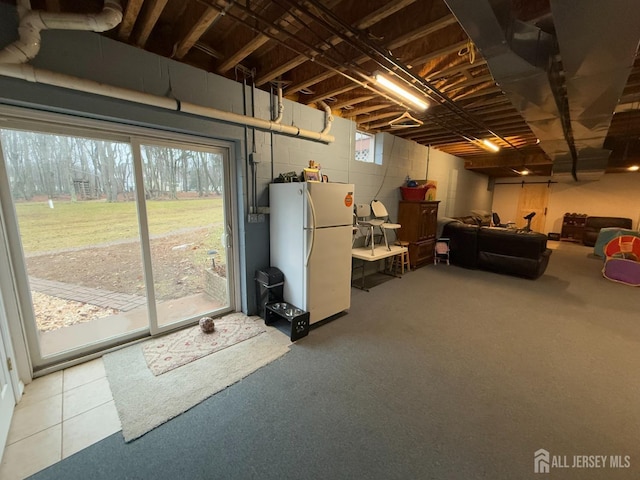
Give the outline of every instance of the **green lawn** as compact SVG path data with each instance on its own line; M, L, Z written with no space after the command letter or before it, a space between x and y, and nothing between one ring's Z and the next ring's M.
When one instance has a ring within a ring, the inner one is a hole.
M26 254L75 247L82 247L120 240L137 239L139 235L138 230L137 210L135 202L124 202L108 203L104 201L96 201L62 202L54 201L54 209L49 208L48 203L16 203L16 208L24 250ZM223 222L223 200L220 196L198 199L192 199L147 201L150 234L154 235L163 234L183 229L207 226Z

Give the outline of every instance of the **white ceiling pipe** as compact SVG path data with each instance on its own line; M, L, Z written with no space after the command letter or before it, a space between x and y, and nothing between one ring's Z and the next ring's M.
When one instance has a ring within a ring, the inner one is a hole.
M275 123L280 123L283 117L284 111L283 96L283 92L281 87L277 87L277 96L278 116L272 121Z
M223 111L208 107L182 102L180 106L179 110L183 112L224 121L256 128L264 130L277 132L292 136L328 143L335 141L335 137L325 132L317 132L311 131L294 126L284 125L283 124L248 116Z
M240 125L254 127L262 130L278 132L283 134L326 143L331 143L335 141L335 137L327 133L331 123L327 118L325 129L321 132L316 132L253 117L227 112L210 107L206 107L124 88L106 85L98 82L40 69L24 64L0 64L0 75L84 92L161 108L174 111L179 111L199 116Z
M26 80L30 82L39 83L120 99L171 110L178 110L177 106L178 102L174 99L152 95L136 91L108 85L90 80L75 77L68 75L41 69L37 69L28 64L0 64L0 74L6 76Z
M319 105L323 107L325 111L325 127L321 133L326 134L330 131L334 118L332 114L331 108L323 101L319 101Z
M30 0L18 0L16 3L16 7L18 14L19 18L22 19L24 15L30 11L31 9Z
M91 14L54 13L30 10L25 12L26 4L21 2L18 9L20 20L18 31L19 39L7 46L0 53L0 64L13 63L24 63L35 57L40 49L40 31L49 29L85 30L99 32L110 30L119 24L122 19L122 8L119 0L105 0L103 9L100 13Z
M19 29L19 39L0 51L0 75L110 97L175 111L179 111L241 125L245 125L268 131L272 131L326 143L335 142L335 136L328 135L333 119L330 108L324 105L327 113L325 120L325 127L322 132L315 132L281 124L284 107L282 99L282 89L278 88L278 103L279 115L273 122L188 103L182 103L178 100L162 97L44 70L38 69L24 63L36 56L40 48L40 31L46 29L64 29L87 30L99 32L113 28L122 21L122 9L119 0L105 0L102 12L98 14L69 14L32 11L28 0L18 0L18 11L21 19Z

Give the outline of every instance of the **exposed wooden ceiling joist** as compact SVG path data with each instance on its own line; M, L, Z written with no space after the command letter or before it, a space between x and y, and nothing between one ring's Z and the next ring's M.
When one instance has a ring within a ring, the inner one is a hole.
M396 12L408 5L415 2L415 0L402 0L404 1L391 2L387 5L368 15L354 26L358 29L366 29ZM307 61L315 56L313 52L308 52L303 55L298 55L288 61L259 77L256 81L256 86L261 86ZM317 49L325 51L340 44L344 40L336 35L332 35L329 39L315 46ZM298 90L289 89L289 94Z
M480 167L477 162L470 169L492 175L512 175L511 162L502 153L543 152L535 144L536 138L519 111L496 83L482 52L470 43L465 29L458 22L443 0L369 0L365 3L354 0L126 0L122 23L117 29L104 35L236 80L236 70L250 71L257 87L268 91L274 80L280 82L288 99L305 104L328 100L336 114L353 120L359 128L375 133L386 132L469 159L487 158ZM618 171L639 156L635 144L640 138L640 57L636 55L610 125L605 143L612 151L609 164ZM373 83L371 76L376 70L385 71L418 94L431 98L429 111L411 113L424 124L415 128L391 129L387 122L407 110L400 100ZM541 17L548 25L553 19L549 1L534 2L508 2L511 16L536 28ZM73 8L75 13L100 11L102 0L75 2L64 0L32 0L32 8L57 11ZM487 138L495 135L503 150L499 155L490 155L466 138ZM550 169L548 164L540 164L541 168Z
M342 108L346 106L352 106L356 104L368 101L376 98L376 95L366 95L364 96L356 97L351 99L343 100L345 101L335 103L331 108L337 110Z
M386 47L390 50L394 50L433 33L455 23L455 18L451 15L447 15L422 27L420 27L390 42ZM287 88L288 92L295 92L304 89L321 82L328 80L336 75L334 72L328 71L317 75L305 81L292 85ZM367 55L362 55L351 61L356 65L361 65L371 59Z
M118 30L118 36L119 40L126 42L128 41L132 32L137 18L141 8L144 0L129 0L125 9L122 22L121 23Z
M138 33L135 42L138 47L145 47L147 41L160 16L168 1L169 0L148 0L143 9L141 14L142 16Z
M189 3L177 28L179 35L179 39L176 45L173 57L177 59L182 59L202 36L223 13L223 11L210 5L203 5L200 3Z

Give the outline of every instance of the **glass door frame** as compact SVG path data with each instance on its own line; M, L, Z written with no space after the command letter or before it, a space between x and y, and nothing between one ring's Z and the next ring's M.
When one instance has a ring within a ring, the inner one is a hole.
M132 149L134 171L136 176L136 200L141 242L146 243L142 248L143 252L149 248L148 230L146 226L146 210L142 214L145 204L140 202L139 196L144 194L141 181L142 169L139 147L141 141L158 145L167 143L173 146L209 151L214 149L223 151L225 180L224 196L227 236L228 285L229 311L235 311L240 304L238 276L240 262L238 249L239 241L238 230L239 220L236 187L236 173L233 164L234 143L214 138L150 128L34 110L26 108L0 105L0 127L60 135L74 135L92 138L103 141L115 141L128 143ZM19 318L9 319L11 331L23 332L24 348L29 355L31 375L36 369L46 373L56 368L69 366L82 362L83 357L96 356L100 353L126 343L177 328L196 321L191 319L165 327L158 328L155 312L155 296L147 298L149 313L149 331L122 334L115 342L112 338L74 349L72 353L64 352L43 358L40 349L24 254L20 237L17 217L9 185L4 158L0 158L0 201L4 216L12 274L13 291L20 311ZM146 269L150 267L150 255L148 251L142 256L145 269L145 282L151 272ZM22 350L22 345L15 347Z
M155 146L180 149L186 149L209 153L221 153L223 157L224 187L223 197L224 207L226 250L226 265L235 265L236 251L233 245L237 245L233 237L236 230L233 226L233 210L229 192L232 184L231 169L229 158L231 150L213 146L205 146L192 143L178 143L174 141L160 140L147 137L136 136L131 138L132 153L134 160L134 169L137 185L144 187L143 161L141 155L143 146ZM136 188L140 234L143 254L143 261L150 332L152 336L181 328L194 323L201 315L191 317L163 326L158 324L157 306L155 293L149 228L145 194L145 188ZM235 268L229 268L227 272L227 283L229 304L226 308L215 311L219 313L226 313L235 310Z

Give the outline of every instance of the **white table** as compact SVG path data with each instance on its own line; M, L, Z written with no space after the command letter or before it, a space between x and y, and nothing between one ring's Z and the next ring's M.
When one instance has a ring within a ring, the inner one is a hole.
M403 254L408 251L407 247L394 245L390 245L388 250L386 246L365 247L355 248L352 249L352 258L357 259L362 261L361 267L361 284L360 286L352 284L352 286L367 291L369 290L365 286L365 275L364 273L366 262L373 262ZM395 276L399 275L391 274Z

